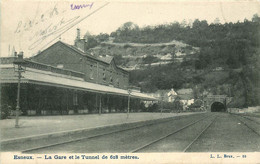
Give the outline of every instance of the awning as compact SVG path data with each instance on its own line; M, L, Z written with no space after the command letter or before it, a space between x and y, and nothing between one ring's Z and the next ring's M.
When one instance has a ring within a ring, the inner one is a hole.
M57 87L74 89L79 90L87 91L97 93L116 95L123 96L129 96L128 90L121 89L103 85L87 82L80 78L70 76L66 75L63 75L51 72L38 70L38 69L27 68L25 72L22 73L22 76L21 83L29 83L43 85L53 86ZM17 83L18 81L17 73L14 70L14 69L11 64L10 67L1 67L0 78L0 83ZM155 101L157 100L156 98L143 93L133 91L130 94L131 97L138 98L145 100Z

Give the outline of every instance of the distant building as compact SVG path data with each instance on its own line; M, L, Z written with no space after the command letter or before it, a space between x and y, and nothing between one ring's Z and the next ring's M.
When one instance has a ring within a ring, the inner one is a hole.
M188 107L189 106L193 104L194 103L194 99L189 99L191 100L180 100L180 101L183 105L183 110L186 110Z
M177 94L174 90L175 89L171 89L169 93L168 91L168 102L174 102L175 98L176 100Z
M193 90L190 88L186 89L182 89L175 91L177 92L177 96L179 100L182 104L183 106L183 110L186 110L188 107L189 106L194 103L194 99Z
M154 93L149 93L150 96L155 97L160 101L168 102L168 94L169 90L159 90Z
M180 97L182 99L189 100L187 99L192 99L194 97L193 94L193 90L190 88L186 88L188 89L180 89L176 91L178 95L178 97Z

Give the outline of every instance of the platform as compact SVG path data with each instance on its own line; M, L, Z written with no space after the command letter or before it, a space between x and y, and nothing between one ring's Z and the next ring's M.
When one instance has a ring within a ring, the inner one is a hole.
M11 142L15 140L20 140L40 137L44 138L50 136L57 135L66 135L66 133L71 133L74 131L80 131L89 129L93 129L108 126L115 126L117 125L131 123L159 119L179 116L186 115L195 114L199 112L194 113L190 113L185 113L130 113L128 119L126 113L106 114L97 115L99 114L80 115L74 115L52 116L28 116L19 118L19 128L14 127L15 123L15 119L0 120L1 126L1 143L5 143L9 141Z

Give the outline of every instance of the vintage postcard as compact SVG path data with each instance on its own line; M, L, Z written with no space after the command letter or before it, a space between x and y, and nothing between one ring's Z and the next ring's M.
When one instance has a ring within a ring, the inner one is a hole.
M260 163L260 98L259 94L260 18L260 2L256 0L219 1L215 0L197 0L193 1L181 0L104 1L100 0L73 1L39 0L1 0L1 7L0 103L1 115L0 125L1 131L0 164L27 163L178 163Z

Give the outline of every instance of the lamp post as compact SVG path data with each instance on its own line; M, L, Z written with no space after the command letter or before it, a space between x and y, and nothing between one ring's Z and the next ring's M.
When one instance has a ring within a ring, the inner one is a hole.
M127 119L129 117L130 103L131 90L129 88L128 90L128 104L127 115Z
M23 59L23 52L21 52L18 54L18 58L13 62L15 66L16 64L17 66L17 70L14 70L18 72L18 80L17 95L17 100L16 113L15 111L16 115L15 124L15 128L18 128L19 126L18 122L19 118L20 104L20 90L21 86L20 88L21 79L22 75L21 77L21 73L25 71L23 67L22 69L22 64L24 64L25 63Z

